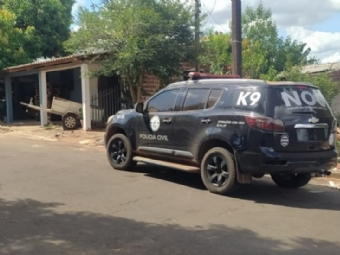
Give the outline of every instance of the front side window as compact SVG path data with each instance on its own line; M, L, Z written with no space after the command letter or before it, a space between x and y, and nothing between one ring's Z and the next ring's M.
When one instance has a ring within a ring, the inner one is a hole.
M150 112L166 112L173 111L174 109L176 100L179 93L179 89L174 89L172 90L167 90L159 94L150 100L147 107L147 111Z

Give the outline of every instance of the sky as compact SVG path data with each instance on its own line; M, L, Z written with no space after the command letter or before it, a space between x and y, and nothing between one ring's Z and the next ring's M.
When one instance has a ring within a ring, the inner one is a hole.
M306 43L312 50L311 54L321 60L322 63L327 63L340 62L340 0L274 0L262 0L265 7L271 9L273 14L273 19L275 20L281 36L290 36L294 39ZM206 25L210 27L213 26L217 31L224 32L229 31L228 23L231 18L231 0L201 0L202 8L203 12L210 14ZM74 7L74 12L80 5L88 7L93 3L99 3L100 0L76 0ZM244 10L246 6L252 6L256 7L261 0L242 0L242 9Z

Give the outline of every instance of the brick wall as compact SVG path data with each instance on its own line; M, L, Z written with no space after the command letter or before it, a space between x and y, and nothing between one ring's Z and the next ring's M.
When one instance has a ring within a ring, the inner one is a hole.
M143 83L143 88L144 92L148 95L142 96L141 100L144 101L149 97L153 95L158 88L160 87L161 83L161 82L157 77L150 75L149 75L145 77ZM188 71L193 69L194 68L194 64L186 62L182 62L184 63L181 63L183 72L184 71ZM174 79L179 80L183 80L183 77L181 76L179 77L174 77Z
M340 70L333 72L332 75L334 80L340 82Z

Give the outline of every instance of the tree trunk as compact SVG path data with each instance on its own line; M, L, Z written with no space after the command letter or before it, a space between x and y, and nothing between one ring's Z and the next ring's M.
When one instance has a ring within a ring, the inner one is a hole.
M129 86L130 93L131 95L132 102L134 105L137 101L137 93L136 89L133 84L131 77L129 74L126 74L125 76L128 84Z
M139 79L137 85L137 98L138 102L142 101L142 92L144 80L144 71L141 71L140 76L139 74Z

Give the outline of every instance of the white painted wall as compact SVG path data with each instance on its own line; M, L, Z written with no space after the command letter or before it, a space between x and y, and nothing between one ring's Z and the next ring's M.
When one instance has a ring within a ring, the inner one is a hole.
M90 92L91 100L94 96L95 98L98 94L98 78L90 78ZM99 69L103 66L100 64L88 64L89 71L94 71ZM98 100L93 100L95 101L90 102L94 105L98 106Z

